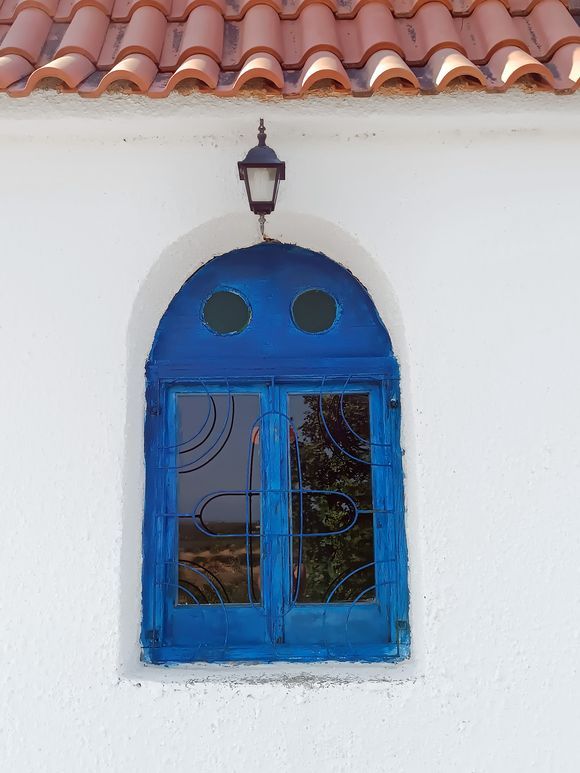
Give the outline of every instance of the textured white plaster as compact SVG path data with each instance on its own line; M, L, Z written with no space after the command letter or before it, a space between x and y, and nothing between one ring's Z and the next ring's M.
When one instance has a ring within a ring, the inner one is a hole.
M580 768L577 720L579 711L580 545L579 257L577 232L579 99L537 96L312 102L287 104L174 99L160 104L116 97L94 103L42 94L27 101L0 99L2 178L0 315L1 473L0 607L4 635L0 639L0 767L8 771L338 771L577 772ZM288 165L277 212L266 226L270 236L326 252L354 272L369 289L388 327L401 363L413 650L410 662L393 666L146 667L139 663L140 547L143 482L143 364L158 320L177 288L205 259L259 239L234 167L253 140L259 115L266 117L271 143Z

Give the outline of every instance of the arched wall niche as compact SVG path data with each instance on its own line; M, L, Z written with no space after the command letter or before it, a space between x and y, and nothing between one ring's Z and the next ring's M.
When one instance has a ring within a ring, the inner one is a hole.
M204 264L216 256L261 243L254 220L246 212L228 215L206 222L175 240L148 269L139 285L128 321L127 334L125 453L123 463L123 510L121 555L119 669L126 675L141 675L139 670L141 603L141 542L144 495L143 439L145 402L145 367L159 323L172 300L187 280ZM350 234L331 222L308 214L287 212L276 215L268 232L269 237L278 241L321 253L350 271L368 292L390 337L393 351L399 363L403 391L405 386L407 366L403 324L397 299L380 256L373 256ZM406 437L404 410L403 415L402 442L404 446Z

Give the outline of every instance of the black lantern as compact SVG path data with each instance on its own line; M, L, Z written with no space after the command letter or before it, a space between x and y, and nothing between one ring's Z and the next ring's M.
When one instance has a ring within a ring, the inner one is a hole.
M239 176L245 183L249 204L251 211L259 216L260 228L263 236L264 230L265 215L274 212L280 179L285 179L285 163L279 160L274 150L266 145L266 134L264 120L260 118L258 133L258 144L249 151L243 161L238 162Z

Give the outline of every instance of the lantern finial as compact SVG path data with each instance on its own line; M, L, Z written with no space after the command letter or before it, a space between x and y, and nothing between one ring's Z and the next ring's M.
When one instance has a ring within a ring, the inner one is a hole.
M266 144L266 138L267 136L265 128L264 119L260 117L259 123L257 139L258 139L258 145L263 148Z

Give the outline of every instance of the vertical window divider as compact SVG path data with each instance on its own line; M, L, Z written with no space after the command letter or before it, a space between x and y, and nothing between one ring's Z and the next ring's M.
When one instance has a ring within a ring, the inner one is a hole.
M288 513L286 488L284 479L286 422L281 404L280 390L272 378L267 388L267 408L264 412L261 424L263 442L262 451L264 482L264 502L262 520L263 527L262 548L262 562L265 579L263 586L263 601L268 623L268 630L272 645L283 643L284 639L285 585L287 585L288 565Z
M290 444L291 436L287 389L281 384L277 384L273 379L273 384L279 421L279 445L277 457L279 466L280 508L279 532L282 536L279 547L282 555L282 574L278 577L281 599L282 616L285 616L292 605L293 579L292 575L293 559L292 551L293 547L292 484L290 469Z

